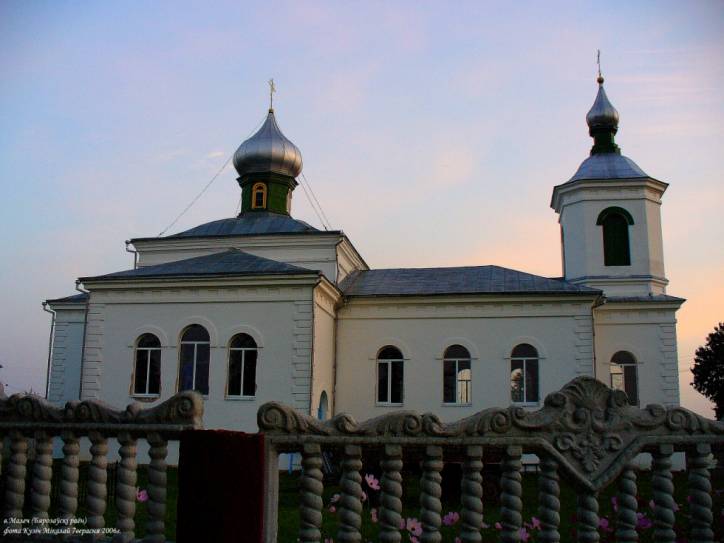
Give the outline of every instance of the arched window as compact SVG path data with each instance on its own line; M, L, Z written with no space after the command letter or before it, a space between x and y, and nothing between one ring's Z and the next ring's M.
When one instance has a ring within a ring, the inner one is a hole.
M624 351L618 351L612 356L610 368L611 378L611 388L618 390L622 390L627 394L630 404L635 405L639 405L638 390L637 363L635 358L630 352Z
M133 394L139 396L158 396L160 392L160 377L161 345L158 337L153 334L147 333L142 335L137 339L135 349L135 360L134 373Z
M252 209L262 209L266 208L267 193L267 189L265 183L254 183L252 190Z
M464 347L460 345L452 345L445 350L443 364L443 399L444 403L448 403L467 404L471 403L471 359L469 351Z
M195 324L186 328L182 334L180 350L180 390L195 390L204 395L208 395L209 389L210 338L206 329L199 325Z
M511 400L515 403L537 403L539 400L539 377L538 354L537 350L532 346L528 344L520 344L515 347L511 354Z
M229 347L229 362L227 392L228 397L255 397L256 387L257 346L253 338L246 334L237 334L231 340Z
M629 226L634 224L633 218L625 209L617 207L612 207L606 209L600 213L596 224L602 226L604 261L604 266L629 266L631 262L630 257Z
M397 348L390 346L386 346L380 350L377 359L377 402L380 404L403 404L403 381L404 361L401 352Z

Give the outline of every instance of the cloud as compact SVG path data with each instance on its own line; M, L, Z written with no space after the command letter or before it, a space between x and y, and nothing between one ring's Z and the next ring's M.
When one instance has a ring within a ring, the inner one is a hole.
M226 153L223 151L217 150L209 152L205 156L205 158L210 159L217 158L225 156Z

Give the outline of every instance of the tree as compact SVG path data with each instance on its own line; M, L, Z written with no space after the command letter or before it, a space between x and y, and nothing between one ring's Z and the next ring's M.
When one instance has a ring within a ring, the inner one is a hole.
M720 322L713 332L708 335L706 344L696 350L694 364L692 371L694 378L692 385L695 389L715 403L715 415L718 420L724 417L724 323Z

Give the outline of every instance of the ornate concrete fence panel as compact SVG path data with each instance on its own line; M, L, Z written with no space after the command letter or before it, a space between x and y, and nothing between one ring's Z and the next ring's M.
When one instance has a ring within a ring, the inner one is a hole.
M72 526L92 531L91 539L100 538L106 529L104 517L107 506L107 460L109 438L116 438L119 444L115 503L117 520L112 541L132 541L135 537L134 519L136 503L137 464L136 453L138 439L148 440L150 461L148 469L148 517L145 542L164 542L166 509L166 461L168 440L177 440L183 430L201 428L204 402L196 392L182 392L153 408L144 410L137 402L122 410L116 410L98 401L70 402L63 408L59 408L38 397L27 395L15 395L0 402L0 450L5 437L9 437L10 451L5 477L4 518L3 530L20 534L16 539L22 541L35 538L22 530L38 533L45 527L55 531ZM78 511L79 469L81 448L80 439L85 437L90 440L86 506L87 524L78 526L71 522ZM48 524L51 501L51 482L53 478L53 438L62 438L62 460L60 484L55 516L70 521L65 525ZM28 456L34 452L30 482L30 503L25 502Z
M643 409L629 405L625 393L611 389L593 378L580 377L546 398L542 409L532 412L519 407L488 409L454 423L443 424L435 415L401 411L359 423L344 413L324 423L278 403L266 403L258 412L258 427L266 434L268 493L265 516L266 542L276 541L278 473L275 462L279 452L302 452L299 542L320 542L323 503L322 450L335 449L341 456L341 496L338 506L340 522L336 542L360 542L362 499L361 474L363 448L373 448L381 452L380 542L401 542L400 527L403 483L401 473L407 451L415 451L422 460L420 511L423 529L420 541L428 543L441 541L441 471L445 460L461 461L462 467L460 540L464 543L482 542L483 508L482 467L488 451L501 459L501 542L519 542L522 523L522 454L531 452L540 458L538 506L541 525L538 541L561 542L560 525L559 479L563 477L577 488L577 536L579 543L599 542L598 492L618 479L617 542L638 542L636 472L631 462L640 452L651 452L655 542L675 543L671 457L675 450L687 452L691 542L713 542L709 469L711 444L724 442L724 424L709 420L685 409L650 405Z

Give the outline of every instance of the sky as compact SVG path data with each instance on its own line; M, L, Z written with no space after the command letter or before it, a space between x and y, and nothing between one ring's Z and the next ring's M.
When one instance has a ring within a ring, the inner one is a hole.
M621 115L618 144L648 174L669 184L662 210L668 293L688 299L677 315L682 404L711 417L710 403L690 387L693 353L724 315L724 189L724 2L424 2L222 2L84 2L3 0L0 4L0 285L0 379L10 393L28 389L44 392L50 316L41 309L42 300L74 294L75 278L132 268L132 256L124 251L124 239L157 235L166 228L264 119L268 105L268 78L276 80L275 111L282 130L303 151L304 172L333 227L344 230L372 268L495 264L546 276L562 275L558 216L549 207L552 187L568 180L591 149L584 118L596 94L596 49L600 49L607 94ZM227 168L168 234L234 214L240 192L232 168ZM292 215L321 228L320 222L301 190L296 190Z

